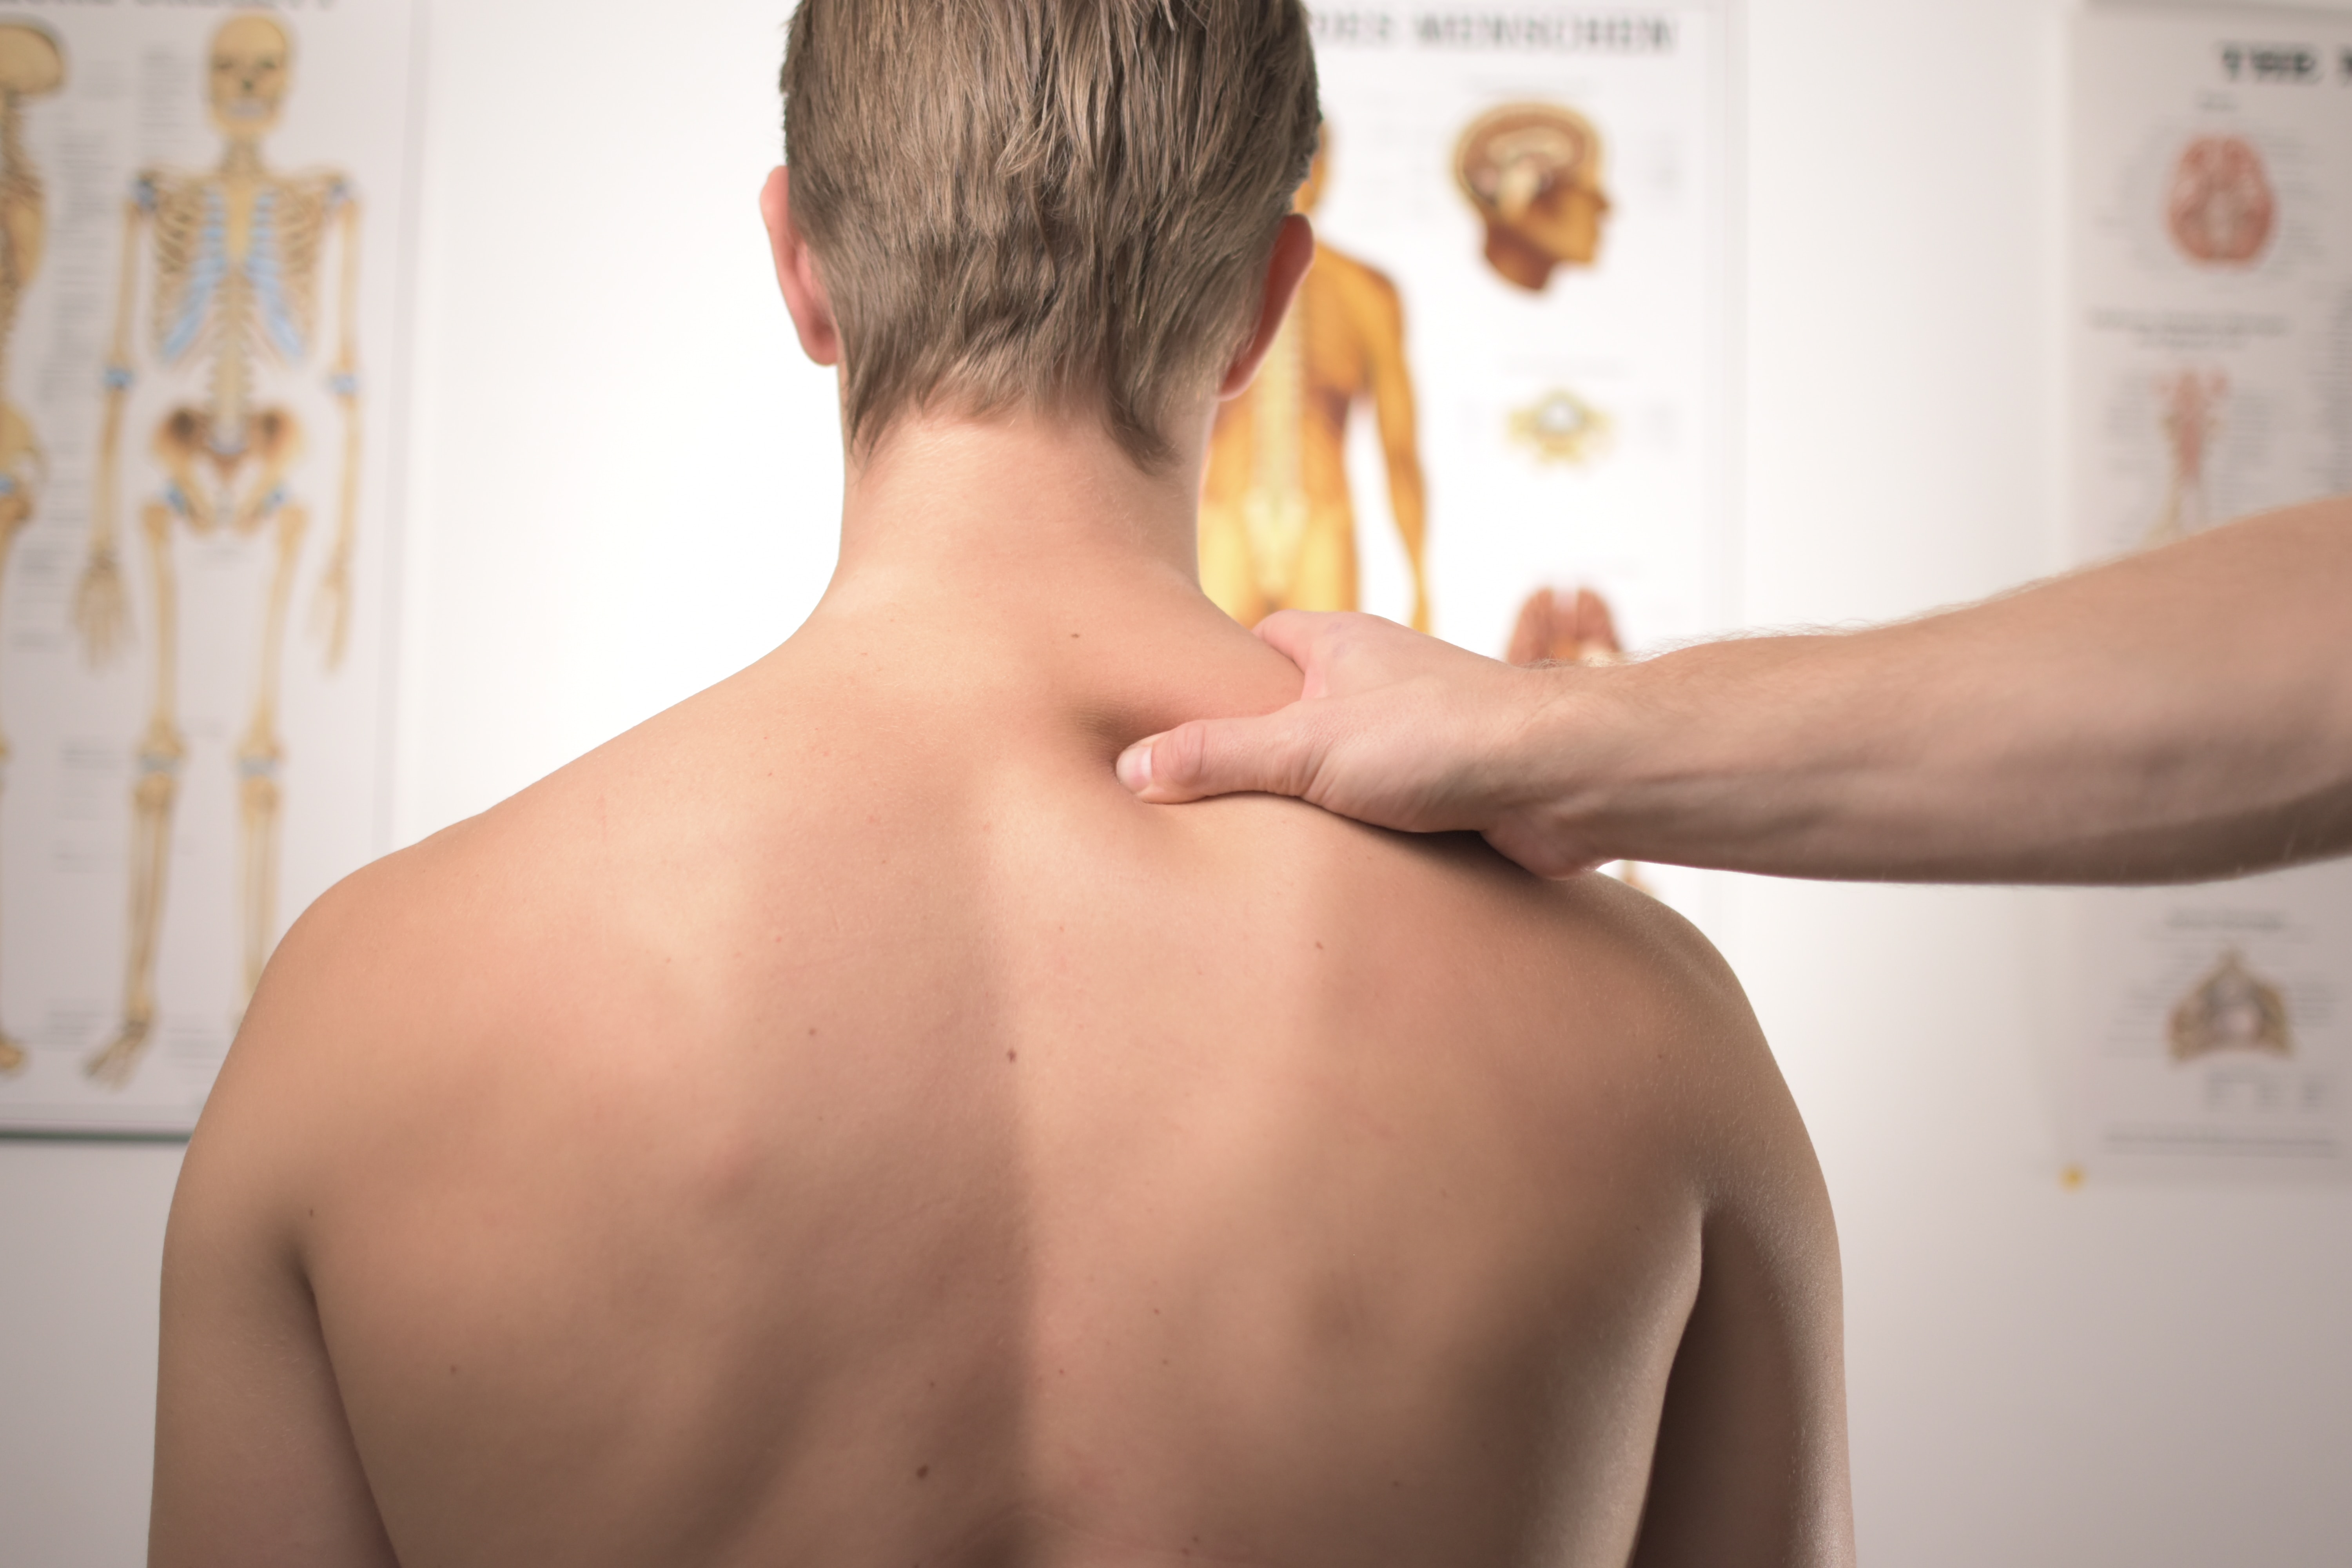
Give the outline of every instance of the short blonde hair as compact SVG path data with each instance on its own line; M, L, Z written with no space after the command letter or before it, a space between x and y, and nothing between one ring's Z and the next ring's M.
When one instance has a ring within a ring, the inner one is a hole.
M1167 421L1182 400L1203 395L1254 325L1274 236L1312 159L1320 117L1307 20L1300 0L802 0L792 19L782 79L793 214L823 273L844 347L845 424L853 448L870 446L898 416L941 403L978 416L1016 406L1064 409L1097 405L1109 433L1147 469L1171 458Z

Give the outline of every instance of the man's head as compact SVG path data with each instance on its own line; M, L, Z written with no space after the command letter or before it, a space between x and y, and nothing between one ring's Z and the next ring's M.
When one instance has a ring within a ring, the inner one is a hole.
M262 136L276 126L289 83L290 42L283 27L267 16L250 12L229 18L214 34L209 60L209 102L216 127L232 137L249 138Z
M803 0L793 18L783 73L790 221L815 258L844 365L845 418L852 445L867 446L898 416L931 405L978 415L1014 407L1064 410L1096 407L1123 447L1147 468L1171 457L1171 417L1209 395L1257 321L1269 253L1314 152L1319 114L1307 20L1300 0Z

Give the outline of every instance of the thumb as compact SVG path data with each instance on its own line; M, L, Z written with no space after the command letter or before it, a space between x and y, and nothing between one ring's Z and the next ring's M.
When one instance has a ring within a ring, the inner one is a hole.
M1153 804L1177 804L1230 793L1258 792L1294 796L1305 795L1313 778L1318 744L1294 706L1264 717L1193 721L1131 744L1116 763L1118 780L1141 799Z

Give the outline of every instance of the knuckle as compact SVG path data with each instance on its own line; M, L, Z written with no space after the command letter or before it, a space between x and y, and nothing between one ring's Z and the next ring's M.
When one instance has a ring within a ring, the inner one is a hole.
M1326 798L1329 784L1331 749L1326 737L1315 727L1303 724L1286 734L1276 769L1281 793L1319 803Z
M1173 787L1191 787L1201 783L1208 768L1206 726L1198 721L1181 725L1162 737L1154 749L1153 770L1155 779Z

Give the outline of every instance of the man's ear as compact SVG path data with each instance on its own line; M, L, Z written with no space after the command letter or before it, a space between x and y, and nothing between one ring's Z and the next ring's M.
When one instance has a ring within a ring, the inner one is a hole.
M778 281L803 351L812 361L824 367L837 364L841 352L840 336L826 291L809 247L793 222L791 210L788 169L780 166L772 171L761 195L761 213L769 235Z
M1316 246L1311 226L1306 216L1294 213L1283 217L1267 265L1261 312L1252 334L1229 366L1217 390L1220 399L1232 399L1246 389L1274 342L1278 330L1314 258Z

